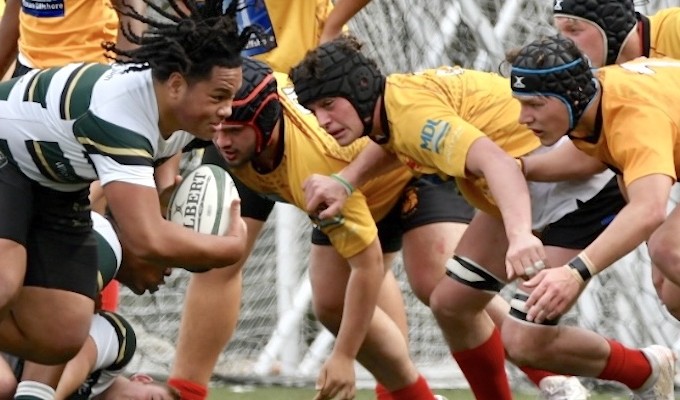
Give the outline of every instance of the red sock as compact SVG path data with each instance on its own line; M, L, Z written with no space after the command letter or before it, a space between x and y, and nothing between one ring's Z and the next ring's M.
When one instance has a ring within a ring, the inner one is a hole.
M376 383L375 389L376 397L377 400L393 400L393 399L388 389L379 383Z
M642 386L652 373L652 369L650 363L641 350L627 348L617 341L607 339L610 346L610 355L606 365L603 371L597 378L617 381L622 383L634 390Z
M421 374L416 381L410 385L401 389L394 391L390 392L391 398L395 400L434 400L434 395L424 377Z
M499 330L496 327L488 340L476 348L456 352L452 353L454 357L465 376L477 400L511 400L512 397L508 379L505 369L505 354Z
M205 400L207 397L207 387L204 386L195 382L179 378L170 378L167 383L167 385L177 390L180 394L181 400Z
M542 379L549 376L555 376L556 374L548 371L536 369L528 366L519 367L519 369L525 373L529 380L530 380L538 387Z

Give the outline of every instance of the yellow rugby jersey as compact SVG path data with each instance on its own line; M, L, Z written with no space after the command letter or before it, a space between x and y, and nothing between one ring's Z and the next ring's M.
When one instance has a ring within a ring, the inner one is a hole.
M477 208L497 214L497 210L489 208L490 194L483 180L466 175L465 164L467 153L473 142L481 137L486 136L513 157L525 155L540 146L540 142L532 132L517 122L521 104L513 98L507 79L495 74L464 69L457 67L443 67L414 74L393 74L387 78L384 102L389 128L389 138L385 147L416 173L429 174L438 174L443 177L457 177L459 187L469 202Z
M368 138L361 139L349 146L342 147L318 125L316 117L297 103L293 87L285 74L276 73L283 110L284 132L281 138L284 142L284 153L281 162L273 171L266 173L259 173L249 164L239 168L229 169L231 173L251 189L271 199L288 202L304 210L306 205L302 183L313 173L329 175L342 169L354 159L368 143ZM392 172L370 181L350 195L342 211L342 216L331 221L320 221L318 225L329 237L333 245L344 258L352 257L367 247L378 236L375 221L382 219L397 202L403 189L412 176L406 168L400 168Z
M0 16L1 18L4 13L5 5L6 0L0 0Z
M622 173L626 186L638 178L652 174L664 174L676 180L680 163L680 139L678 130L680 126L680 112L677 107L680 102L680 61L667 58L658 58L652 59L640 58L633 61L614 66L605 67L598 70L597 75L602 84L601 114L602 130L584 139L585 134L577 131L572 132L573 143L580 149L588 154L597 158Z
M333 8L332 0L292 0L288 1L274 0L245 0L247 8L242 11L239 17L239 21L243 27L252 23L259 25L264 31L264 43L258 41L249 43L244 54L258 59L269 64L273 69L287 74L291 68L303 58L307 51L317 46L327 17Z
M648 30L649 50L649 57L668 57L680 59L680 6L661 10L652 16L648 16L649 23L648 28L643 18L643 29ZM643 41L648 39L643 36Z
M94 62L109 63L100 44L104 41L116 42L118 26L118 16L113 8L110 0L23 0L20 15L20 36L18 44L19 51L30 63L32 68L44 68L64 65L70 62Z

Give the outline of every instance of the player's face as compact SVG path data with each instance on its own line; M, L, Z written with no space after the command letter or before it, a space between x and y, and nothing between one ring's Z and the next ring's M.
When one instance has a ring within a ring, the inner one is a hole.
M566 17L555 17L555 25L558 31L564 36L574 41L576 45L590 60L593 67L600 67L605 64L604 51L605 41L602 33L595 24L584 20Z
M242 72L241 68L214 67L210 79L199 81L187 86L177 106L174 111L182 129L187 131L204 140L211 140L220 128L223 120L231 115L231 108L235 94L241 86L242 78Z
M308 109L314 113L321 127L337 141L342 146L346 146L362 136L364 128L361 120L356 110L348 100L342 97L327 97L315 101L310 104Z
M124 391L120 393L122 398L133 400L173 400L174 398L169 392L167 387L156 384L153 383L153 379L143 374L141 375L135 375L130 378L126 386Z
M240 167L250 162L255 156L257 141L257 136L254 128L249 125L231 125L227 120L213 138L213 142L229 167L236 168Z
M556 98L549 96L515 96L521 102L521 109L519 119L519 123L527 126L539 139L542 145L549 146L554 144L568 131L569 125L569 115L566 105Z

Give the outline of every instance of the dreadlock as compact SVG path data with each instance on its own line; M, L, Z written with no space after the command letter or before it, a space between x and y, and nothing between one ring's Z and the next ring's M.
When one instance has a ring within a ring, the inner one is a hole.
M258 34L254 27L245 27L239 34L236 22L239 1L232 1L224 11L221 0L208 0L200 8L195 0L167 0L174 13L157 5L151 0L143 1L168 22L150 18L141 14L125 2L117 11L123 15L128 16L147 25L148 29L140 35L134 33L129 24L122 26L121 32L130 42L140 46L131 50L120 49L112 42L103 42L104 49L114 54L111 59L128 65L130 70L142 70L150 68L155 79L165 82L173 72L180 72L190 83L209 76L214 66L233 68L241 66L242 62L241 54L251 34ZM182 2L187 8L188 12L181 8L177 2Z

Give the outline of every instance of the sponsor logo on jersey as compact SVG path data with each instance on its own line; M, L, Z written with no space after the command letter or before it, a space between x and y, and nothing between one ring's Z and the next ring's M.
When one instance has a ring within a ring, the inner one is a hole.
M439 153L441 148L440 146L442 141L450 130L450 125L448 122L440 120L431 120L429 118L421 130L421 143L420 147L435 153Z
M35 17L43 18L48 17L64 17L65 11L64 0L22 0L22 8L25 14Z

